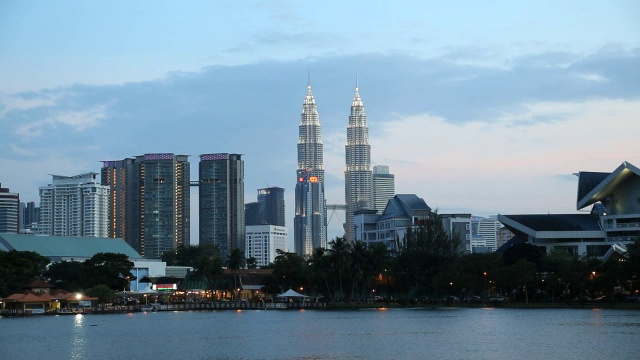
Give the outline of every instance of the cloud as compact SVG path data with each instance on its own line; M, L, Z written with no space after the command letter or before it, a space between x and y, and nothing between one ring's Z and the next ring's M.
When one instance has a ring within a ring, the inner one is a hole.
M33 137L42 137L44 133L61 125L69 127L76 132L81 132L94 127L98 125L101 120L107 118L107 104L96 106L81 110L54 110L47 117L40 119L34 119L18 125L15 128L15 133L20 136ZM66 128L62 131L69 131Z
M312 88L319 110L325 148L326 187L328 203L344 202L344 149L349 112L354 93L356 69L369 125L374 164L388 164L396 175L398 192L417 193L433 207L483 213L568 209L574 205L575 185L555 176L583 170L612 171L621 161L640 162L632 157L639 152L636 144L628 141L629 134L638 134L638 100L640 96L640 55L638 49L622 50L609 49L589 55L545 53L515 59L501 67L450 60L460 55L423 59L401 55L364 54L356 56L309 58L291 61L271 61L233 66L210 66L195 72L175 71L158 80L99 86L79 85L0 97L0 123L8 130L0 133L0 168L13 170L0 181L34 201L37 194L37 184L46 185L49 173L68 175L99 170L99 160L114 160L156 151L191 155L192 177L197 177L197 154L217 152L241 153L245 162L245 201L255 201L256 190L267 185L286 188L287 224L292 227L297 143L301 108L307 85L307 69L311 68ZM588 81L575 74L598 74L608 81ZM333 225L333 235L341 230Z

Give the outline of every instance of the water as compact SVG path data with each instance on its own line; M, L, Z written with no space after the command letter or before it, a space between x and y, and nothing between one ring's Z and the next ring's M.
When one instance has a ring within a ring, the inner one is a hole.
M0 318L0 359L289 359L560 359L640 359L640 310L538 309L451 308L447 309L407 309L336 311L234 311L170 312L94 315L38 316L23 318Z

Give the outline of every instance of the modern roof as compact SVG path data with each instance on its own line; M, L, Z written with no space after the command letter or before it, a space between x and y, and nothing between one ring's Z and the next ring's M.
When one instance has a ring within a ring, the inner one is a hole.
M640 176L640 169L625 161L616 169L612 173L579 172L579 178L577 200L577 209L581 209L595 203L603 200L608 196L622 183L632 176Z
M416 216L425 216L430 215L431 209L423 199L414 194L397 194L391 199L390 199L383 213L379 219L381 220L400 217L410 218Z
M98 253L111 253L124 254L133 259L141 259L142 257L129 245L124 240L117 238L75 237L49 236L44 236L13 234L0 234L0 250L32 251L46 257L54 259L65 258L88 259Z
M599 216L590 214L536 214L532 215L500 215L500 220L504 225L507 218L520 224L525 227L534 231L597 231L601 230L599 224Z

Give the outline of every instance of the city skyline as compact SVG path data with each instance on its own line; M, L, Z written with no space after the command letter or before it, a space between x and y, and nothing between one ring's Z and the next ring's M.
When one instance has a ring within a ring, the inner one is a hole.
M38 187L46 185L50 173L78 174L100 170L99 159L122 159L133 154L168 152L194 155L215 152L240 153L245 161L245 190L249 193L266 185L284 187L289 234L293 234L294 186L291 170L296 166L295 154L301 89L307 82L307 69L311 69L315 96L322 116L326 199L331 205L344 202L345 121L353 95L353 74L358 71L362 97L366 100L372 165L387 164L395 176L396 193L416 194L438 211L479 215L530 213L575 213L576 171L609 171L624 160L639 164L640 102L640 10L637 2L545 2L527 3L499 2L484 6L463 3L431 4L419 1L405 1L388 4L326 2L321 8L310 3L258 2L250 4L194 2L186 6L144 1L118 6L70 1L62 4L1 3L0 102L0 182L26 202L38 199ZM345 218L330 221L328 239L338 235ZM192 219L192 240L197 239L198 219ZM197 214L197 196L191 196L191 214ZM353 13L359 13L359 22L350 21ZM191 174L197 173L197 164L191 163Z

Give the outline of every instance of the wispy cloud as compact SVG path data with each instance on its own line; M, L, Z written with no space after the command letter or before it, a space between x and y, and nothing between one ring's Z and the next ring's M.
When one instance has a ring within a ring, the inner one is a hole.
M106 118L109 105L105 104L81 110L66 110L54 111L49 115L41 119L36 119L32 121L16 126L15 133L20 136L33 137L42 137L46 132L56 128L61 125L65 128L63 131L71 130L77 132L81 132L94 127L98 125L100 121Z

